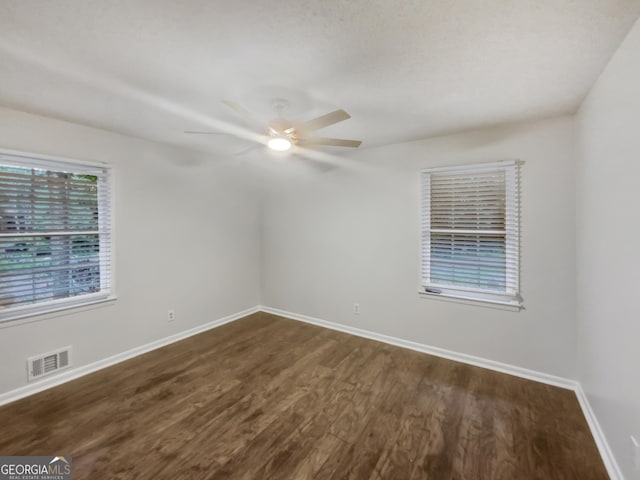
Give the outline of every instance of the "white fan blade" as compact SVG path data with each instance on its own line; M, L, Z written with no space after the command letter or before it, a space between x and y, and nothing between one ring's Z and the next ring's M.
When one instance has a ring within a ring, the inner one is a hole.
M300 124L296 126L296 130L299 130L305 132L309 132L317 130L351 118L351 117L348 113L341 109L335 111L316 118Z
M334 146L354 148L358 148L362 142L357 140L337 139L333 138L315 137L300 138L297 143L302 146Z
M203 131L202 131L185 130L184 133L187 134L193 134L212 135L232 135L232 134L224 132Z

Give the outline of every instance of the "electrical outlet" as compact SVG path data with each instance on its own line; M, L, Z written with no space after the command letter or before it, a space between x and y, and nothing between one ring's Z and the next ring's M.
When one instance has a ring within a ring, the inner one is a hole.
M360 314L360 307L359 303L354 303L353 309L353 313L356 314Z
M175 319L175 312L173 309L169 309L171 310L168 310L168 322L173 322Z
M640 444L637 439L633 436L630 437L632 444L633 450L633 454L635 470L636 471L640 472Z

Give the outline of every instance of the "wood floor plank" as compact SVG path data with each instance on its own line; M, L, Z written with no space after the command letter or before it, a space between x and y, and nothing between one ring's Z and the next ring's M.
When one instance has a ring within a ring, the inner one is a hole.
M434 403L438 398L430 391L425 390L423 380L433 369L438 362L433 361L426 364L421 357L407 354L404 361L410 360L410 367L405 363L404 372L410 372L409 376L402 377L390 387L397 394L386 397L388 403L394 402L402 407L395 410L398 415L398 421L397 434L394 441L379 460L375 470L370 478L400 478L409 479L413 471L420 447L422 441L429 437L429 432L427 431L428 415L432 410Z
M304 453L304 458L298 461L287 477L280 475L272 477L274 480L282 478L299 479L316 479L319 472L326 465L331 471L335 471L335 465L332 469L332 462L338 458L338 453L345 448L346 443L331 434L326 434L314 441L310 449Z
M492 459L496 459L496 439L492 429L494 420L491 399L483 394L493 377L492 373L479 368L470 378L465 396L466 398L462 413L457 448L457 453L454 458L453 465L454 477L463 479L490 478L495 467Z
M304 480L348 479L353 480L468 480L559 479L598 480L608 478L574 392L262 313L258 313L146 354L0 408L0 453L4 455L72 455L75 479Z

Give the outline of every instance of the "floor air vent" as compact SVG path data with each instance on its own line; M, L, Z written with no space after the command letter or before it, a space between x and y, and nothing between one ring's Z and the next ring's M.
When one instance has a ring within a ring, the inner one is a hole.
M29 358L27 362L28 364L28 380L30 381L38 379L42 377L50 375L71 366L71 347L66 347L66 348L53 352Z

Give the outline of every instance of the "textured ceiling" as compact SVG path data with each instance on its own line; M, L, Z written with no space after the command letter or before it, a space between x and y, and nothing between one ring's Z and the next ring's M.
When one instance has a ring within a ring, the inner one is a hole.
M208 0L0 0L0 104L133 135L218 153L229 153L246 148L247 141L228 136L187 136L183 129L208 129L243 133L233 127L242 123L220 102L233 99L265 120L274 116L269 100L284 96L291 102L289 117L303 120L343 107L354 118L317 132L322 135L364 140L363 147L406 141L498 123L574 112L640 13L639 0L347 0L212 1Z

